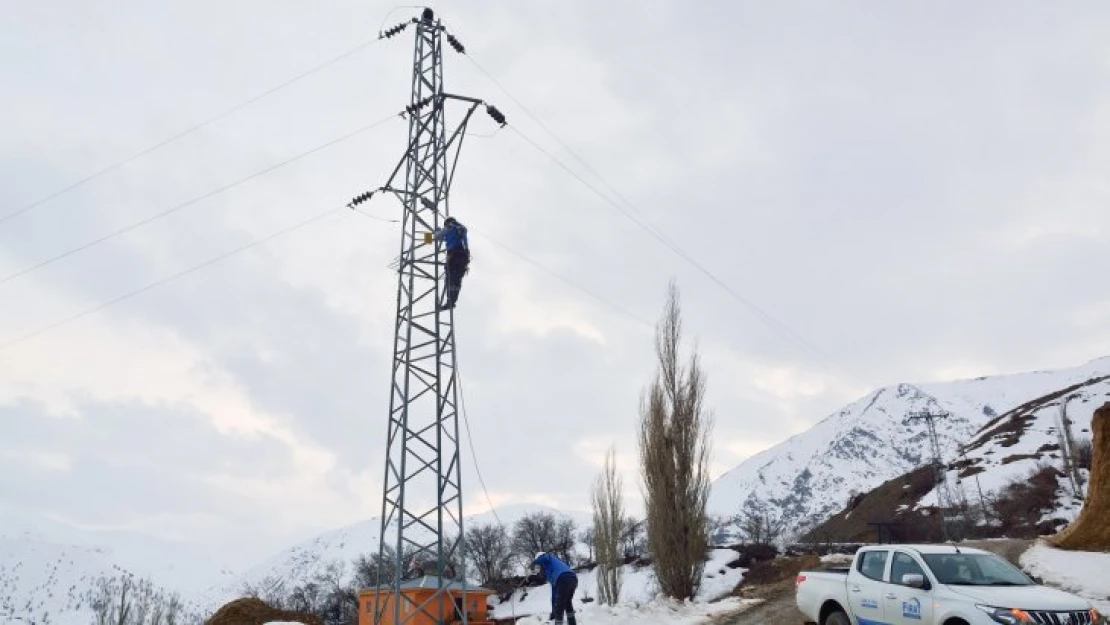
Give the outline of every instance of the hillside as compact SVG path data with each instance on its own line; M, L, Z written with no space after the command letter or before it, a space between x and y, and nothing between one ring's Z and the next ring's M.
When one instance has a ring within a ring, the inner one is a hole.
M970 524L981 526L967 531L985 534L995 533L1018 534L1051 532L1075 518L1081 506L1089 471L1076 466L1075 482L1066 470L1062 452L1061 426L1064 415L1071 421L1075 441L1089 440L1092 415L1099 407L1110 404L1110 376L1098 376L1033 399L987 422L957 453L958 459L951 463L946 478L953 497L970 505ZM806 541L870 541L880 539L876 528L869 525L872 521L898 522L891 538L903 540L937 540L938 522L933 509L937 502L932 469L925 466L895 478L866 493L801 538ZM1019 498L1010 505L998 503L998 497L1008 489L1007 496ZM987 514L981 513L985 503Z
M853 492L867 492L922 465L927 460L928 438L924 424L906 419L911 412L926 410L945 410L952 416L937 429L945 461L957 461L958 446L971 440L976 433L1031 401L1110 375L1110 358L1101 358L1076 368L977 378L944 383L903 384L882 388L832 414L808 430L749 459L713 482L709 505L711 513L731 517L743 510L767 509L781 515L790 534L812 526L844 508ZM1075 420L1091 417L1079 408L1105 389L1097 382L1070 392L1080 394L1068 404Z
M206 591L199 601L211 609L241 595L244 587L264 587L278 584L290 588L306 583L335 563L341 563L344 567L342 574L343 582L349 581L354 575L353 562L359 557L378 550L380 519L372 518L345 527L330 531L295 545L274 555L243 573ZM542 506L523 504L498 508L495 515L489 512L464 518L464 528L497 523L498 520L509 528L519 519L528 514L542 511L573 519L582 528L591 522L590 515L585 513L566 513Z
M113 558L111 550L101 548L51 542L31 536L0 537L0 623L14 622L17 617L35 622L47 622L57 625L87 625L93 621L93 610L91 604L96 597L96 591L101 583L117 583L127 578L140 583L144 577L138 572L121 567ZM154 583L145 589L152 595L168 598L175 592ZM194 611L199 607L185 600L182 606L184 612Z

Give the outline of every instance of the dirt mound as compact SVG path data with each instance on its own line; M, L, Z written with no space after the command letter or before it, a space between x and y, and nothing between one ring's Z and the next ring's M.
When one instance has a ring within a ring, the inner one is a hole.
M819 525L800 539L801 543L818 544L874 542L920 542L939 539L939 527L935 517L922 517L920 512L911 512L921 499L933 489L935 474L932 467L922 467L890 480L869 492L853 498L844 509Z
M1050 541L1060 549L1098 551L1110 551L1110 525L1107 521L1110 516L1110 402L1097 409L1092 419L1093 449L1090 480L1086 500L1077 519Z
M272 621L298 622L307 625L325 625L318 617L312 615L275 609L258 598L241 598L224 605L211 618L206 621L204 625L263 625Z

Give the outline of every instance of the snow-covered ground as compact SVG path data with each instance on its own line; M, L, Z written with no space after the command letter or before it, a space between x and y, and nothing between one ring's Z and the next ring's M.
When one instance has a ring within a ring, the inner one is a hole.
M354 562L357 557L366 555L378 549L380 528L380 519L372 518L367 520L324 533L286 549L250 569L241 575L226 579L221 583L206 590L198 601L212 612L226 602L241 596L243 587L260 585L266 579L282 581L289 588L307 583L333 563L344 564L344 582L354 575ZM588 513L562 512L549 507L533 504L519 504L498 508L495 513L490 512L464 517L465 528L500 523L511 529L516 521L529 514L540 512L554 514L558 517L573 519L581 529L588 526L592 520ZM419 526L414 526L412 531L420 532ZM585 546L579 544L579 550L585 552Z
M634 606L604 606L594 603L581 610L576 609L580 622L592 625L698 625L706 622L714 616L736 610L747 603L754 603L754 600L743 600L733 597L722 601L708 604L700 603L681 603L671 600L660 599L646 604ZM548 622L545 616L528 616L516 621L517 625L535 625Z
M1101 613L1110 615L1110 553L1060 550L1052 547L1042 540L1037 542L1020 557L1020 564L1029 574L1040 577L1047 584L1075 594L1090 600Z
M924 424L906 419L911 412L944 410L951 416L937 429L942 451L949 461L956 459L958 446L965 443L994 418L1036 398L1110 374L1110 356L1073 368L923 384L900 384L876 390L821 421L812 428L758 454L721 476L712 486L709 504L711 514L732 516L744 509L768 505L783 515L789 532L813 520L827 518L844 507L851 491L864 492L922 465L929 455L929 441ZM1026 453L1035 453L1041 446L1057 442L1053 425L1060 403L1067 402L1067 415L1077 423L1076 438L1090 437L1080 430L1088 426L1094 407L1110 400L1110 382L1094 383L1048 406L1019 448ZM999 449L982 449L983 457L990 460L989 472L978 476L983 490L993 489L1014 476L1027 471L1037 460L1019 461L1010 457L1018 453L998 442ZM975 489L973 481L964 488Z
M735 560L738 554L730 549L713 549L704 569L702 586L692 602L680 603L659 597L657 582L650 567L638 568L632 565L623 566L619 606L602 606L597 603L597 570L579 573L579 585L573 602L576 612L583 614L583 622L612 624L635 623L647 624L652 623L698 623L710 615L737 609L742 605L735 597L717 601L732 591L743 578L743 569L727 567L728 562ZM535 616L545 618L549 615L551 603L551 587L546 585L516 591L508 602L492 606L492 617L501 619L516 616ZM543 620L522 619L518 623L537 623ZM588 598L593 598L592 602L583 602Z

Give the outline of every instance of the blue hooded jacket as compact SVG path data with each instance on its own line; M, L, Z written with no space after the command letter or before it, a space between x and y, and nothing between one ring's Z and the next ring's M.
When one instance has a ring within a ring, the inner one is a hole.
M447 250L452 251L459 249L468 250L467 229L460 223L456 221L452 226L447 227L436 230L434 234L437 241L443 241Z
M545 553L533 562L542 568L548 582L553 586L561 575L568 572L574 574L572 569L566 564L551 554Z
M545 553L533 561L533 564L541 567L545 576L552 588L551 598L552 602L552 608L554 609L556 596L555 591L555 586L557 581L562 575L567 574L576 575L568 565L549 553Z

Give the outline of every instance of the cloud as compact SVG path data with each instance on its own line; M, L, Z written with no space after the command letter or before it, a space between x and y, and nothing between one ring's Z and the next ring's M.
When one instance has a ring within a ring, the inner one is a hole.
M474 232L474 258L458 308L458 347L470 434L461 441L465 501L477 511L487 506L472 465L477 458L494 503L541 502L565 509L585 508L600 449L616 444L630 485L639 395L652 374L651 329L482 239L487 234L646 321L656 319L669 278L680 282L687 334L705 357L715 426L715 473L797 432L880 384L1072 365L1110 352L1101 277L1107 273L1109 125L1104 5L1060 13L1027 6L1008 11L892 5L867 9L717 3L693 9L677 3L510 5L480 2L443 12L470 55L528 108L502 93L471 60L447 51L444 74L452 90L494 102L512 124L489 137L466 137L450 207ZM323 529L378 513L396 294L397 227L344 212L0 351L0 403L7 437L0 444L0 493L26 510L77 524L188 536L246 560ZM389 8L368 5L303 7L281 3L161 7L135 3L110 10L19 6L2 28L14 62L3 70L9 96L0 151L0 217L370 39ZM1 277L264 170L400 109L407 101L411 49L405 36L377 44L0 226ZM0 342L46 326L291 225L379 184L400 156L408 126L398 119L0 286ZM733 295L644 230L654 231L728 285ZM397 202L378 196L364 209L396 218ZM533 147L530 139L575 170L596 194ZM480 110L471 132L496 131ZM776 321L768 323L739 299L745 298ZM553 129L575 152L570 153L543 129ZM604 181L579 164L577 155L592 163Z

